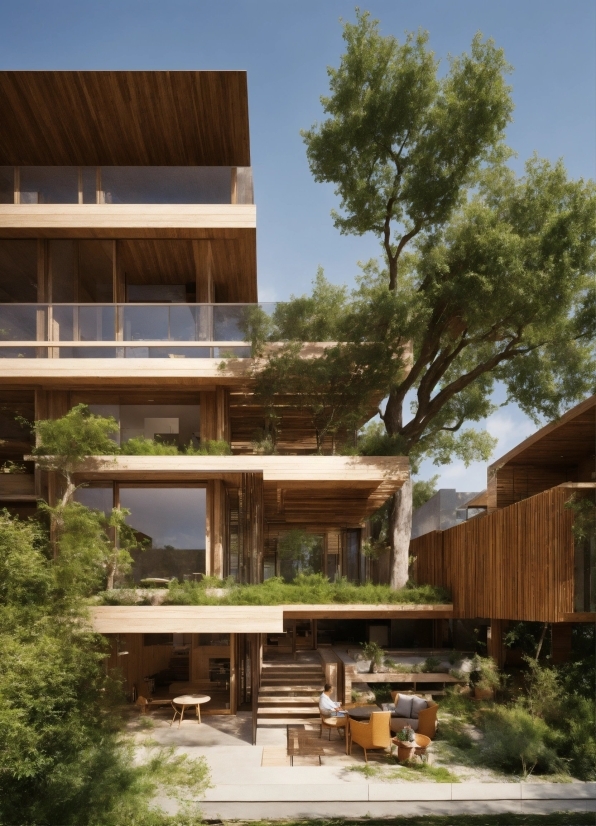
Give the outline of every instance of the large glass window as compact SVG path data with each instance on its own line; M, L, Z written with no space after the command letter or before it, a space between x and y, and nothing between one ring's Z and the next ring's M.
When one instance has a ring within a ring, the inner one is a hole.
M0 303L35 303L37 299L37 240L15 240L1 239L0 244Z
M278 539L278 553L280 561L280 572L282 577L289 582L293 581L298 573L310 574L322 572L323 560L323 537L306 533L300 530L293 530Z
M79 180L78 167L72 167L50 166L51 167L20 167L20 202L24 204L57 204L78 203Z
M206 490L202 488L178 487L124 487L120 486L120 506L131 511L126 521L135 531L139 540L139 549L135 554L133 577L136 583L146 578L176 578L181 580L186 576L205 572L206 552Z
M14 203L14 168L9 166L0 166L0 203L9 204Z
M143 405L91 404L88 409L98 415L114 417L120 423L120 432L117 438L120 443L132 438L141 437L158 440L181 447L189 444L198 445L200 437L200 405Z
M82 303L92 302L97 303L103 302L108 303L113 301L113 241L106 241L85 239L78 241L78 301Z
M231 203L231 167L150 167L136 166L134 167L101 167L101 189L105 203L125 203L129 204L152 203L160 204Z
M113 489L111 484L103 486L94 485L92 486L84 486L77 488L74 499L89 508L103 512L106 516L110 514L113 507Z

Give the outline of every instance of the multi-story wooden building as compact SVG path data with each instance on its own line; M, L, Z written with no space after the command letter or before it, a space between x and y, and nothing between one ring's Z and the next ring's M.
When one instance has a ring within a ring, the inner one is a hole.
M30 434L16 419L58 418L79 403L118 420L120 441L143 436L183 447L216 440L229 442L231 455L116 456L89 463L78 474L80 502L107 511L117 505L130 510L129 522L146 544L133 569L133 580L231 576L241 582L257 582L285 571L278 539L294 527L318 537L316 568L327 575L362 583L371 572L361 552L363 524L407 478L408 461L397 457L312 456L316 444L304 417L291 408L283 409L277 455L256 455L251 443L265 416L252 397L249 375L250 355L243 326L246 310L257 302L256 222L250 154L247 85L244 72L0 72L0 434L0 463L5 471L30 453ZM333 622L349 620L366 628L385 628L385 640L402 645L407 636L428 647L446 641L452 617L482 617L495 622L519 617L564 622L573 613L571 549L566 534L564 558L550 547L528 573L528 543L519 532L513 545L479 553L468 542L453 554L445 548L447 533L416 540L419 579L452 588L455 606L288 605L234 608L225 606L105 605L94 610L95 628L113 638L112 664L121 667L129 690L146 693L145 677L167 671L174 683L209 692L212 713L230 713L250 702L256 717L261 651L315 648ZM60 480L25 461L25 473L0 473L0 503L22 516L34 514L39 498L54 501ZM528 530L542 517L532 503L541 497L561 500L560 488L504 508L503 514L530 507ZM454 529L456 536L487 529L502 517L497 513ZM343 664L321 652L327 676L342 670ZM544 581L533 599L530 594L537 565ZM504 559L510 574L518 565L517 586L504 579ZM512 492L518 499L520 474L515 471ZM561 512L557 526L570 524L571 515ZM222 356L237 356L222 370Z
M285 411L278 455L256 456L250 443L265 414L252 403L247 371L250 354L242 327L245 308L257 303L256 222L250 154L246 73L240 72L14 72L0 72L0 342L0 462L6 470L30 451L30 434L15 419L57 418L79 403L120 422L119 439L156 438L181 446L213 440L228 441L232 456L120 456L80 469L78 499L106 512L115 505L130 509L129 523L147 544L132 570L135 581L212 575L257 583L283 569L276 546L280 535L297 526L319 537L318 568L332 578L340 574L357 582L365 576L360 537L362 524L402 483L409 469L406 459L311 456L315 443L300 413ZM174 650L183 652L175 664L179 678L195 686L212 686L215 709L232 711L249 697L256 641L302 646L316 646L316 618L349 614L314 607L235 609L106 606L96 612L97 629L114 634L114 659L123 667L129 688L142 692L144 677L169 666ZM26 462L26 473L0 473L0 501L22 517L34 512L38 498L54 501L60 480ZM222 673L230 675L225 692L214 690ZM225 372L220 369L223 354L237 357Z

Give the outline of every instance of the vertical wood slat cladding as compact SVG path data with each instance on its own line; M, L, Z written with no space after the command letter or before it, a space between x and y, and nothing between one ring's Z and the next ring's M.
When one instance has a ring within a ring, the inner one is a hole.
M553 622L561 621L563 614L573 611L574 544L572 530L573 514L563 506L570 497L570 491L564 488L554 488L483 517L476 518L443 532L434 532L411 541L410 553L416 557L417 582L447 587L452 593L455 617L464 618L486 617L501 619Z
M244 558L246 582L258 583L261 578L264 529L263 510L264 512L263 479L262 474L250 473L243 473L241 489L242 503L242 528L243 540L242 544Z

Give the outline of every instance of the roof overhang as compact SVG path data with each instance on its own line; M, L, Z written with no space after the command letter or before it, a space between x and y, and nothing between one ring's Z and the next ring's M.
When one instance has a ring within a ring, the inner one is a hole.
M572 465L594 454L596 439L596 395L593 395L567 412L557 420L546 425L489 466L488 472L489 478L507 465L543 465L551 467Z
M1 71L0 76L0 110L3 114L0 136L0 165L83 165L250 166L247 76L245 71Z
M449 604L433 605L392 604L306 605L286 605L271 606L103 606L91 608L90 613L93 630L101 634L178 633L283 633L283 619L333 619L337 620L372 619L448 619L453 617L453 606Z

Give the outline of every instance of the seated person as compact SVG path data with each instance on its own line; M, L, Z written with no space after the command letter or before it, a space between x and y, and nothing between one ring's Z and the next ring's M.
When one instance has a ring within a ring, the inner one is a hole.
M333 701L330 697L330 695L332 688L331 684L326 683L319 699L319 708L324 717L336 716L341 717L345 717L346 715L344 711L337 711L342 704L339 702Z

